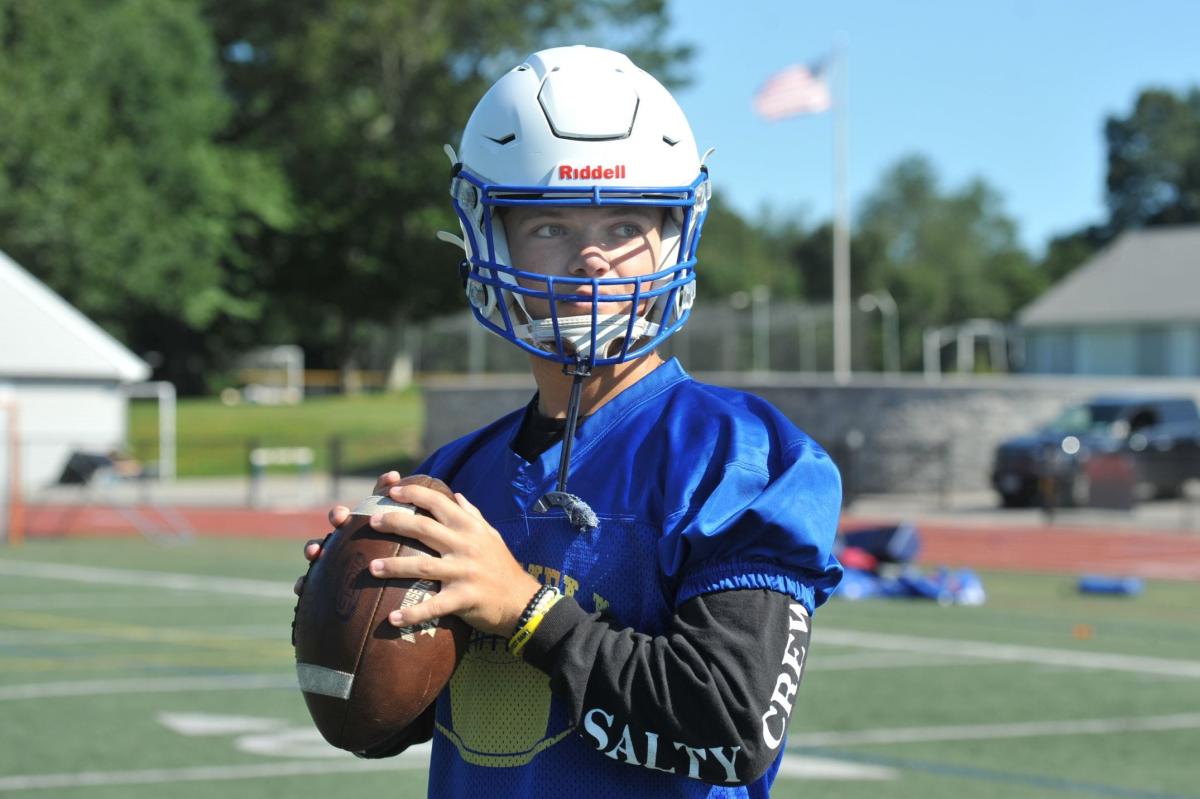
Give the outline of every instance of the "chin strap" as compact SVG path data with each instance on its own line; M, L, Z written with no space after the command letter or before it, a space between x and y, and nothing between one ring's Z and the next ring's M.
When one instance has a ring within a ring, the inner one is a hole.
M600 527L597 515L581 498L566 491L567 481L574 436L577 425L583 380L591 374L590 367L581 361L575 364L564 366L563 373L573 377L562 446L556 490L548 493L539 499L532 509L536 512L544 513L555 507L562 507L567 516L568 521L582 532Z

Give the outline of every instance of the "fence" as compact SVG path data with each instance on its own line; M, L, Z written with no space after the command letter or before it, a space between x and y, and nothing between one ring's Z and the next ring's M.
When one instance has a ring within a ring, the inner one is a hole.
M677 356L693 371L775 371L808 372L829 371L832 367L832 315L829 307L787 302L773 302L736 295L727 302L698 302L687 325L658 350L666 357ZM415 372L469 374L527 372L528 358L522 351L483 329L468 312L438 318L407 330L406 345ZM865 361L867 348L859 343L860 361ZM866 319L858 315L860 326Z

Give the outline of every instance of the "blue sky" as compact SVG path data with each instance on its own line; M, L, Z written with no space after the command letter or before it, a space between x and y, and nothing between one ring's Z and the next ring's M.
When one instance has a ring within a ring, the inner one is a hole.
M1109 114L1127 115L1140 88L1155 85L1178 91L1200 83L1200 1L1158 0L1138 4L1106 0L844 0L834 3L698 0L669 0L675 39L696 44L692 86L677 93L702 147L718 148L710 161L716 189L742 213L798 216L810 224L829 217L832 205L832 122L829 113L769 123L754 116L749 100L766 76L789 63L814 61L827 54L840 33L848 55L848 185L853 213L889 166L906 154L922 153L932 161L946 187L955 187L981 176L1003 195L1005 211L1018 222L1022 241L1038 254L1050 237L1105 218L1103 121Z

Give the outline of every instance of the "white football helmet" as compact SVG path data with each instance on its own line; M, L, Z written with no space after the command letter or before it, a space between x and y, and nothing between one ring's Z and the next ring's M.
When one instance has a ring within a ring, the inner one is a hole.
M488 329L533 354L568 365L591 367L618 363L645 355L686 323L694 296L696 250L711 194L710 184L688 123L678 104L661 84L618 52L578 45L539 51L499 79L479 102L467 123L458 155L446 148L454 163L450 191L464 236L443 235L464 248L463 280L475 318ZM635 278L549 276L526 271L512 262L496 207L542 205L566 206L641 205L665 208L661 259L656 273ZM575 301L580 286L591 287L592 313L558 317L556 301ZM550 306L550 318L534 318L526 309L525 297L541 298ZM626 303L629 310L607 315L598 308L602 291L605 303Z

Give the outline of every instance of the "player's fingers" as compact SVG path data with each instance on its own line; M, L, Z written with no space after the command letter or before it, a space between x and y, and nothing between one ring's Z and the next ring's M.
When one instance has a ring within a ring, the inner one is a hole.
M320 539L312 539L305 543L303 552L306 559L310 561L314 561L319 557L322 550Z
M300 576L295 582L293 588L293 592L298 596L302 595L303 588L305 581L305 576Z
M440 581L451 579L457 575L452 565L443 559L430 556L403 556L397 557L375 559L368 565L372 576L382 579L414 579Z
M382 496L386 495L387 489L401 480L401 476L398 471L392 470L380 475L375 485L373 492L376 495Z
M415 626L453 613L457 609L454 605L452 597L443 592L432 596L420 603L400 609L393 610L389 615L389 622L396 627L402 627Z
M484 518L482 514L463 494L456 492L454 496L460 507L464 509L468 513L474 516L478 519L483 520Z
M419 485L394 486L388 495L394 500L414 505L426 511L444 525L456 527L471 518L460 506L457 502L438 491Z
M418 540L439 553L444 554L453 548L456 542L454 534L438 521L425 515L401 511L392 511L372 516L370 522L372 528L381 532L413 538Z
M347 506L337 505L330 509L328 513L328 518L331 525L336 528L341 526L350 516L350 510Z
M456 492L455 497L460 507L469 515L474 518L477 522L482 523L483 528L499 539L500 535L487 521L480 510L475 506L462 494Z

